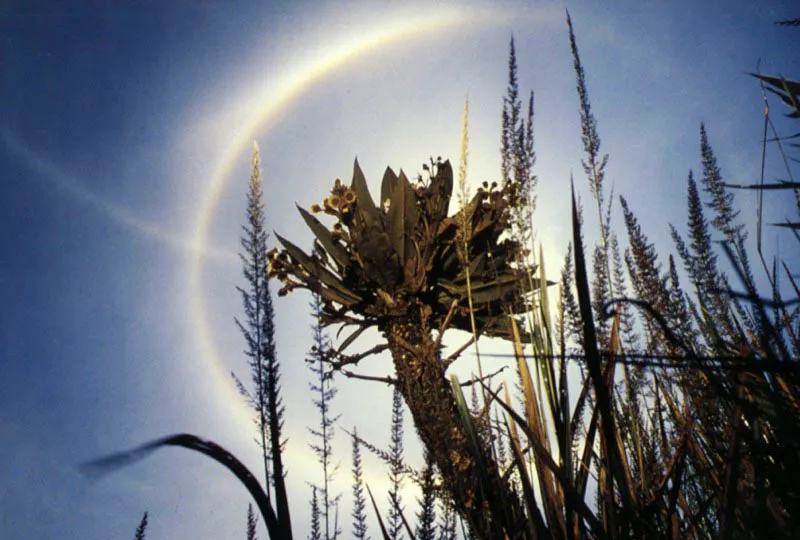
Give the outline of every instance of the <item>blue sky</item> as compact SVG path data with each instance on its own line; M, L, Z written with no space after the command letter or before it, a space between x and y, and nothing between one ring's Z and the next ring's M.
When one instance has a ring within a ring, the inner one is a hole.
M150 511L150 538L244 538L247 495L228 473L204 457L174 448L93 484L77 472L76 464L171 433L189 432L216 440L256 470L259 458L250 417L233 390L227 373L247 374L242 342L232 318L240 316L238 246L252 141L261 146L269 227L305 246L311 241L293 205L318 203L336 176L348 180L355 155L374 186L387 164L415 175L430 155L458 159L463 101L470 99L470 180L478 182L499 177L499 123L510 35L516 38L521 89L536 91L536 170L540 180L536 228L552 273L560 266L569 236L568 181L572 171L585 202L590 196L581 171L580 123L563 9L570 8L604 151L609 153L608 181L629 200L646 233L667 252L669 222L683 229L687 170L699 168L699 124L703 120L727 181L755 183L759 176L763 106L757 83L746 73L756 70L798 78L797 30L776 27L772 22L800 15L790 2L620 2L611 7L589 2L469 2L415 6L359 2L340 4L201 1L82 2L79 6L44 1L3 3L0 13L0 447L0 538L130 538L143 511ZM304 359L310 334L306 295L276 300L279 352L284 374L290 493L296 537L307 534L308 482L319 481L306 430L316 422ZM340 391L334 404L342 427L353 427L378 446L387 446L391 395L386 388L359 381L337 381ZM341 432L333 446L342 465L334 487L344 494L340 520L349 533L350 445ZM769 222L793 215L791 199L767 195ZM791 256L793 244L770 229L763 239L768 252ZM371 457L365 457L371 487L381 493L387 471ZM743 220L755 219L755 197L737 192ZM420 464L419 452L411 426L406 427L409 462ZM766 179L786 176L771 149ZM384 374L391 363L375 357L363 372ZM466 356L455 369L468 375L473 360ZM779 127L785 125L777 101L772 110Z

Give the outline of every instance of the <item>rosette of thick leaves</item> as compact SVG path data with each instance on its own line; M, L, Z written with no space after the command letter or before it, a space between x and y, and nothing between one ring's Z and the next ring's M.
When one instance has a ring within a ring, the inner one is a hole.
M364 176L356 159L351 186L345 186L337 179L330 196L311 210L331 215L337 220L330 229L309 212L297 207L316 239L310 255L277 233L283 249L270 252L270 275L283 281L282 295L298 286L317 292L322 298L326 323L357 322L360 326L379 325L390 317L407 317L410 309L431 309L431 322L441 326L447 318L451 327L471 331L468 297L470 293L477 330L482 335L508 336L508 325L503 317L525 310L524 295L531 292L526 276L530 270L514 265L519 245L503 233L509 230L509 200L513 188L480 189L471 201L452 216L447 215L453 188L453 172L449 161L432 163L428 182L410 182L402 170L397 174L389 167L385 172L377 205L370 193Z

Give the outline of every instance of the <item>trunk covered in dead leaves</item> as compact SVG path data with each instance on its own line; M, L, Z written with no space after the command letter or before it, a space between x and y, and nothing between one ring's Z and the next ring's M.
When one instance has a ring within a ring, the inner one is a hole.
M441 352L431 334L427 321L394 319L382 328L391 350L400 390L411 413L420 439L431 454L443 478L444 487L448 490L462 516L470 523L476 535L482 539L527 538L527 525L524 512L517 496L502 479L485 443L480 456L476 456L461 420L454 396L445 373L446 369L441 357ZM478 459L484 464L485 473L481 474Z

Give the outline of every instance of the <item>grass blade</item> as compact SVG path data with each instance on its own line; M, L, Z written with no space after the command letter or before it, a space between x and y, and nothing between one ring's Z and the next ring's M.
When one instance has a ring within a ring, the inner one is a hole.
M575 279L582 322L586 363L594 388L600 418L601 442L605 450L610 474L606 488L609 494L614 494L613 483L615 479L632 523L637 524L638 520L637 513L632 494L632 487L628 482L622 465L620 449L617 445L617 432L609 388L603 377L600 357L592 310L588 279L582 241L581 228L575 197L574 186L572 186L572 207L573 241L575 257ZM609 517L613 517L616 509L610 508ZM612 535L616 527L612 525Z
M577 492L565 475L563 470L555 461L547 448L540 445L536 437L522 417L508 405L499 399L498 395L483 383L485 390L489 393L514 421L525 434L538 458L541 459L542 464L550 470L561 485L565 495L582 518L586 520L593 534L597 538L603 539L608 537L600 522L584 501L584 497Z
M284 538L291 539L291 532L287 538L284 528L279 522L266 494L253 474L230 452L213 442L190 434L178 434L165 437L145 444L132 450L118 453L80 465L81 471L88 476L97 478L133 464L147 457L159 448L167 446L178 446L199 452L213 459L231 471L247 489L257 504L264 520L271 538Z
M368 484L365 484L375 512L381 531L384 540L391 540L386 529L382 519L376 503Z

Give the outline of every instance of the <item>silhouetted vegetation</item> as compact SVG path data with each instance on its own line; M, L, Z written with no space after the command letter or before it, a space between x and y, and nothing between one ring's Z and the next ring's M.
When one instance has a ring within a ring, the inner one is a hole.
M586 220L573 184L571 196L572 235L557 283L549 280L534 241L536 187L532 92L525 118L519 96L515 43L510 42L508 86L502 109L500 183L484 182L471 197L466 187L467 135L466 105L457 191L460 208L448 215L455 182L450 162L432 158L415 181L387 167L376 203L357 161L349 184L337 179L322 203L298 211L316 239L309 253L277 234L281 247L266 251L255 153L243 257L250 290L242 293L248 322L243 326L257 390L253 399L263 443L267 490L232 456L215 444L187 435L169 437L99 462L100 468L124 465L162 445L177 445L203 452L226 466L251 490L273 539L291 537L280 456L282 415L273 340L265 320L272 317L267 278L281 281L280 297L302 287L314 294L313 390L321 416L315 449L323 467L324 486L311 488L311 538L335 538L340 532L328 517L337 499L329 494L332 373L393 386L391 447L383 453L353 434L353 537L366 538L366 505L360 449L363 445L384 458L390 468L389 517L379 515L373 494L366 486L383 538L455 539L459 516L463 536L485 539L558 538L800 538L800 489L791 470L800 455L800 289L785 261L766 264L761 249L761 219L759 215L757 251L770 291L761 295L748 250L748 233L738 214L732 188L793 191L800 211L800 188L786 159L787 181L738 187L726 183L705 124L699 125L699 184L688 171L686 232L670 225L678 258L651 242L628 199L605 194L608 155L603 153L572 21L567 15L584 150L582 166L597 214L598 242L585 246ZM518 401L511 399L515 386L481 370L472 380L460 381L447 370L465 350L487 336L505 339L512 345ZM415 528L408 523L399 491L403 475L403 401L426 454L426 468L417 475L423 492ZM789 117L800 118L800 83L757 74L763 85L790 107ZM384 375L363 375L358 366L384 350L391 354L393 368ZM461 330L466 341L453 355L443 356L442 338L450 329ZM384 342L359 352L351 352L367 328L377 328ZM325 340L322 328L334 325L349 331L336 348ZM775 219L800 241L798 221ZM624 234L612 230L612 214L621 208ZM468 407L461 386L473 385L472 408ZM273 511L269 486L273 484L279 512ZM790 286L780 287L781 274Z
M148 512L144 512L143 516L135 532L134 540L146 540L146 531L148 523Z
M252 169L247 196L247 223L243 228L244 235L241 240L243 272L248 288L237 288L241 294L246 318L244 323L236 320L247 345L245 352L249 359L253 389L252 393L234 376L241 394L255 410L259 444L262 451L266 495L268 503L272 506L273 497L276 510L272 516L263 516L271 537L278 534L282 538L291 539L291 525L282 453L283 449L282 435L284 408L280 394L280 371L275 342L274 313L266 268L267 234L265 228L265 219L259 149L254 144L252 163Z
M314 489L319 492L319 517L322 525L321 538L328 540L336 539L341 532L338 523L338 507L340 496L332 494L330 483L337 469L333 462L332 442L334 434L334 426L339 417L331 412L332 401L336 394L336 389L332 384L332 377L326 362L331 347L322 327L319 296L315 295L311 305L314 322L312 329L313 344L307 361L315 380L308 386L312 396L312 400L320 415L318 427L310 429L311 434L317 442L310 445L315 454L322 469L322 486L314 485Z
M363 473L359 441L356 427L354 427L352 437L352 467L353 481L352 488L353 492L352 531L352 537L358 540L367 540L366 503L364 494Z
M252 504L248 504L247 520L246 539L249 540L257 540L256 528L257 526L257 519L253 511Z

